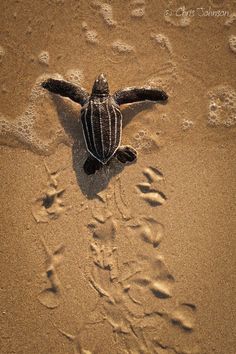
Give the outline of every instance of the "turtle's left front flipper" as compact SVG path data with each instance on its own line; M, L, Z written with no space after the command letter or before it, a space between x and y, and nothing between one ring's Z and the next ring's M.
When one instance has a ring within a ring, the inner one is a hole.
M76 85L66 81L62 80L57 80L49 78L41 84L43 88L44 88L53 93L58 94L64 97L67 97L74 101L82 106L85 104L89 96L89 94L83 89Z
M139 88L135 87L131 87L116 91L113 96L115 101L119 105L127 103L131 103L143 101L147 100L152 101L158 102L163 104L167 102L168 98L168 96L164 91L149 87L143 87Z

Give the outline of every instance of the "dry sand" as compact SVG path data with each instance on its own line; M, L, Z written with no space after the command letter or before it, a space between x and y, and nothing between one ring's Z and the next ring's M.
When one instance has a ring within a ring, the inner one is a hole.
M1 90L0 128L1 156L0 330L0 354L135 354L142 353L175 354L236 354L235 334L235 206L236 44L236 2L231 0L191 1L100 1L53 0L31 1L2 0L0 6L1 30L0 50ZM163 106L147 102L123 106L124 124L122 143L134 146L138 152L137 163L125 167L113 160L109 168L87 177L81 168L87 156L78 119L80 107L68 100L51 95L39 86L45 77L63 77L90 89L96 76L100 71L107 74L112 92L122 87L148 84L162 87L170 97L169 103ZM185 3L188 13L183 17L177 9ZM205 11L219 11L221 16Z

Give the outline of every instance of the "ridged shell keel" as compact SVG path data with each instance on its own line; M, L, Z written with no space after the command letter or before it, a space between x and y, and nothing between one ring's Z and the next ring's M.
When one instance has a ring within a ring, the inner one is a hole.
M81 115L81 119L83 131L87 149L95 158L104 164L108 162L111 157L113 156L120 144L122 127L122 116L119 108L109 96L108 98L97 98L91 99L87 105L82 108Z

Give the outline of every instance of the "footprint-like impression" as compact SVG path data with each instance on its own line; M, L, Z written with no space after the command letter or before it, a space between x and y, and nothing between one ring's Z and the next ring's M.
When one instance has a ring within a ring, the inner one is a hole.
M183 303L177 307L169 316L171 323L175 326L177 326L183 330L189 332L193 331L194 325L194 320L196 309L196 305L191 303Z
M43 195L36 199L32 207L32 213L37 223L46 223L53 219L57 219L60 215L70 208L65 206L63 200L63 195L66 189L67 188L58 188L58 183L57 179L59 175L59 171L54 172L50 172L50 171L45 163L46 170L48 177L47 188Z
M171 289L174 282L175 281L173 276L168 269L166 265L162 256L155 256L154 258L146 256L140 256L136 268L139 270L129 277L129 283L131 288L135 290L133 295L140 294L138 297L141 299L145 298L144 292L148 292L157 298L162 299L166 299L172 297L172 293Z
M89 332L89 330L88 326L91 325L96 325L100 322L101 322L105 321L103 319L100 321L88 323L83 323L83 325L75 332L78 332L74 335L71 334L60 329L55 326L57 330L73 344L73 353L76 354L93 354L94 352L84 348L82 344L83 340L82 341L83 332Z
M108 211L104 213L99 213L98 211L94 211L93 214L93 218L94 220L88 224L88 228L92 229L93 237L95 240L99 240L103 243L108 243L112 242L115 238L116 236L117 224L115 220L112 215L112 213Z
M166 199L167 199L164 193L157 188L156 185L160 181L164 179L163 175L157 168L153 167L149 167L145 169L144 169L143 173L146 178L147 178L147 182L143 182L136 185L137 189L139 192L140 197L148 203L151 207L159 206L165 203Z
M143 217L139 219L134 223L132 223L129 227L136 230L140 238L145 242L152 245L154 248L158 247L161 242L162 239L164 234L164 225L158 222L154 219L150 217Z
M58 307L60 303L61 295L61 284L58 277L56 268L60 265L63 259L63 255L65 248L64 244L59 245L53 252L49 249L43 237L41 239L47 257L46 260L46 274L47 278L50 283L50 287L46 288L38 295L38 299L40 303L48 308L52 309Z
M93 255L94 264L100 268L109 271L111 282L118 277L117 271L116 247L114 247L113 242L116 236L117 228L117 224L115 220L110 212L103 214L98 213L100 212L94 212L93 216L94 220L87 225L92 231L93 240L90 245L91 250Z

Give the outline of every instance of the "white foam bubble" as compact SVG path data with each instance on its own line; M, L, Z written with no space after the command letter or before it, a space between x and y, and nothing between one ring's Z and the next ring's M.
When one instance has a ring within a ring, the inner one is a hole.
M157 146L155 136L155 134L153 134L149 131L145 129L139 129L133 136L134 141L133 139L132 145L133 145L135 149L140 150L148 150L152 147L154 148Z
M160 47L160 48L165 49L171 54L173 53L172 47L168 37L162 34L156 34L152 33L151 36L152 40L153 38L154 40Z
M185 131L190 129L193 128L194 124L193 121L185 119L182 121L182 126L181 124L182 130L183 130Z
M226 18L225 25L229 27L230 26L234 23L235 20L236 22L236 13L234 12L232 13L231 13L227 19Z
M236 124L236 93L235 89L230 86L219 86L213 89L209 92L208 119L208 124L212 126L223 126L230 127Z
M62 129L56 130L48 140L44 140L39 137L40 133L35 126L36 121L41 118L42 113L41 110L41 104L39 100L42 96L47 94L47 91L42 88L40 84L44 80L49 77L62 79L61 75L56 74L54 75L43 75L38 78L31 92L29 97L29 101L28 105L23 113L17 116L15 120L8 119L4 116L0 114L0 140L5 137L4 143L8 142L10 146L15 146L19 142L33 151L42 154L48 154L53 152L58 144L65 141L63 134L61 133Z
M173 85L171 85L171 77L170 79L162 77L157 76L153 76L146 81L146 85L154 88L158 88L162 90L163 90L169 94L172 94L173 90Z
M10 124L7 120L6 121L2 115L0 118L0 130L1 134L5 135L6 133L10 131L11 127L10 128Z
M99 41L97 37L98 37L98 34L96 30L90 30L87 23L84 20L82 23L82 29L85 33L85 35L86 41L92 44L97 44Z
M141 7L139 8L137 8L131 11L131 17L136 18L142 18L144 16L145 12L145 8Z
M236 53L236 35L231 35L229 38L229 43L230 49L234 52L232 53Z
M209 106L209 110L212 112L216 111L218 107L218 106L215 102L211 102Z
M48 67L49 63L49 53L46 51L41 51L39 55L38 56L38 60L40 64L47 65Z
M126 43L121 40L117 40L113 42L112 45L113 50L114 50L120 53L129 53L135 50L136 49L132 46Z
M114 26L118 23L113 19L113 10L111 5L106 3L103 3L99 1L94 1L93 4L93 6L99 9L99 12L100 14L103 18L106 24L110 26Z
M92 43L90 44L94 44L98 43L98 37L97 39L98 35L97 32L94 30L88 30L85 35L87 42Z
M137 140L142 140L146 135L147 137L147 131L142 129L140 130L134 135L134 139Z
M71 82L75 84L80 85L84 78L83 72L81 70L77 69L71 69L67 71L65 75L66 79Z

